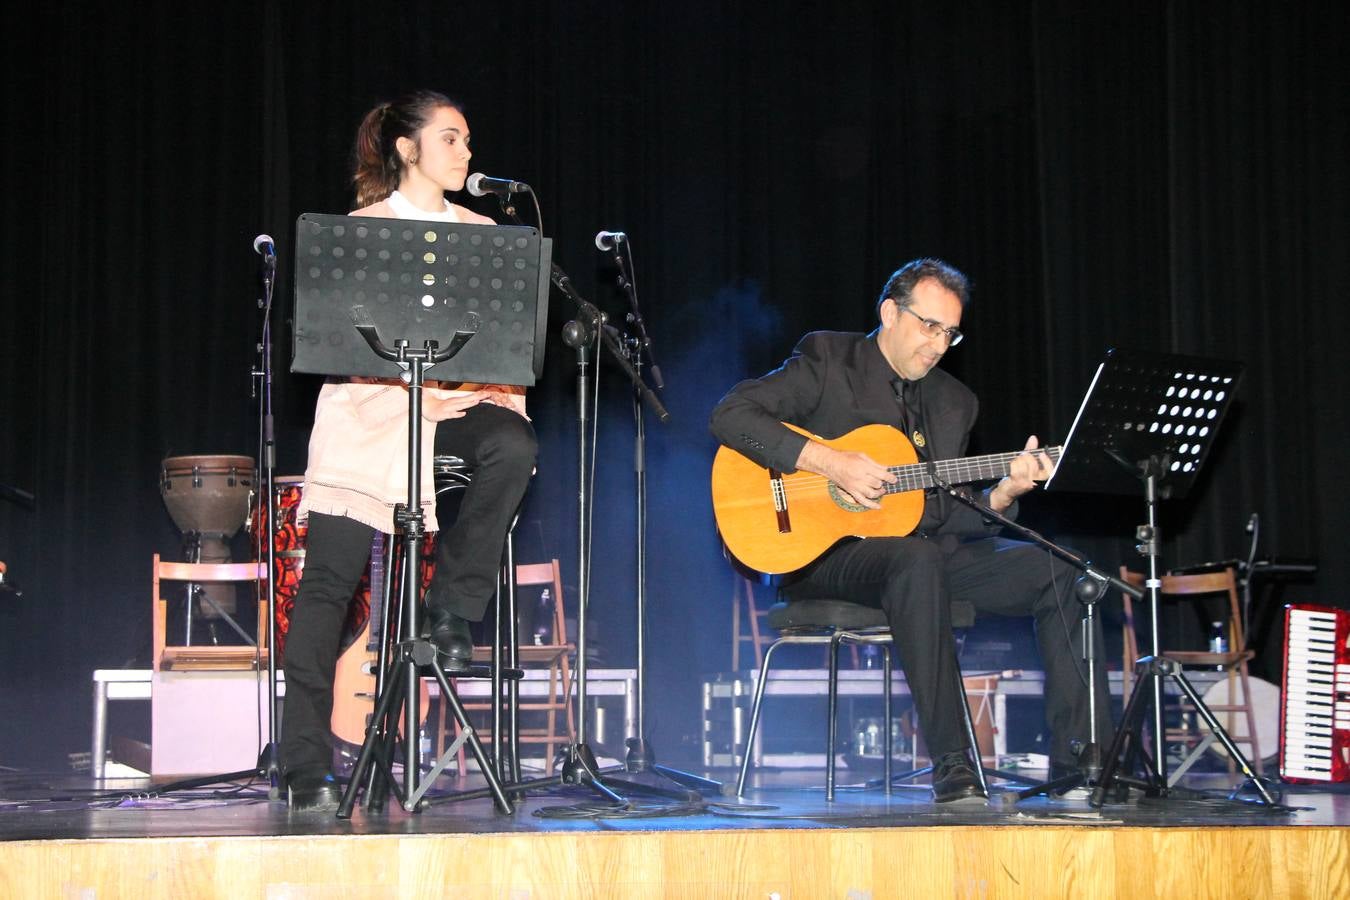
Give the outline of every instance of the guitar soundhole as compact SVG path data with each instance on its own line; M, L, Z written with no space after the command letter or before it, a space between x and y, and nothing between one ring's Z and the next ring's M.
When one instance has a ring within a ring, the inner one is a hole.
M868 511L867 508L854 502L845 491L843 491L835 482L829 482L828 489L829 494L832 499L838 506L846 511L853 512L863 512Z

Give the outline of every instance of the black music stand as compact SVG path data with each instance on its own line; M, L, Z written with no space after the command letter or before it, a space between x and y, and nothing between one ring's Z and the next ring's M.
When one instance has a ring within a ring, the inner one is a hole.
M1174 792L1168 785L1163 714L1163 678L1170 678L1183 692L1269 806L1276 804L1241 752L1184 675L1179 664L1163 656L1159 647L1160 541L1156 512L1158 498L1180 498L1190 490L1212 449L1215 437L1239 384L1243 363L1188 356L1112 349L1098 367L1066 440L1063 456L1045 487L1050 490L1136 495L1143 488L1148 522L1135 530L1139 551L1148 558L1147 591L1151 624L1150 655L1136 661L1137 680L1089 801L1098 809L1111 793L1123 800L1130 785L1142 789L1148 796L1165 797ZM1153 703L1152 756L1144 750L1141 731L1149 699ZM1122 765L1132 768L1140 762L1147 772L1141 779L1121 774Z
M349 311L357 304L365 307L380 334L396 336L411 347L423 347L427 340L446 341L466 313L477 313L482 321L480 336L436 369L437 380L531 386L542 376L552 242L530 227L468 225L453 223L311 214L297 219L295 262L295 308L292 372L408 379L404 364L371 353L367 343L353 329Z
M407 812L420 811L424 794L462 745L469 745L500 813L514 809L429 641L419 636L418 611L424 520L420 495L422 391L426 369L440 365L436 375L450 381L533 384L542 362L546 291L550 246L534 229L304 214L297 220L296 319L293 371L402 378L409 386L408 503L395 511L395 527L404 530L399 638L354 770L336 815L349 818L358 792L378 759L385 782ZM418 761L418 679L424 669L434 676L462 732L421 781ZM392 747L402 711L403 789L394 779ZM380 330L399 335L392 348L383 343ZM366 792L370 806L382 802L380 790ZM480 677L489 673L472 669L464 674ZM337 324L344 315L349 323L345 329Z

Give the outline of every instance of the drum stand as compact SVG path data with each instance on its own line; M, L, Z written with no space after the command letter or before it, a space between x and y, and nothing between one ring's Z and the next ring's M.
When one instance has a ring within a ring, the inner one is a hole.
M425 527L420 495L422 402L425 369L454 356L477 331L478 315L467 313L447 348L440 350L437 341L427 340L424 349L414 350L401 338L392 350L381 342L374 322L363 305L351 310L355 327L374 352L383 359L396 362L407 374L409 397L408 503L396 512L396 525L403 529L400 631L390 672L376 699L376 708L350 780L337 811L337 818L350 819L358 791L367 777L374 778L377 746L385 747L379 758L380 772L406 812L420 812L426 791L464 744L468 744L500 812L510 814L513 809L456 692L438 662L436 650L427 639L420 637L417 627L422 548ZM428 667L437 680L443 698L461 727L461 733L442 755L425 778L420 778L418 732L420 722L418 682L421 671ZM403 783L401 790L394 777L393 758L387 749L398 729L398 712L402 712ZM372 805L380 802L381 792L371 789L366 796Z

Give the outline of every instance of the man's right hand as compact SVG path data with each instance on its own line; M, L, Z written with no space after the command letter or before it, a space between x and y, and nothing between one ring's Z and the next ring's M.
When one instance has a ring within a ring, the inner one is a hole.
M796 468L825 476L845 491L860 505L870 509L880 509L879 499L885 494L885 486L896 482L897 477L886 468L863 453L839 451L814 441L807 441L797 459Z

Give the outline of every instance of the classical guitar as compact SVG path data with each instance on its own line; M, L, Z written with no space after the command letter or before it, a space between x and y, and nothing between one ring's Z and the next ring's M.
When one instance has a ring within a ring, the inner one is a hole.
M377 667L383 617L384 546L389 537L376 530L372 545L368 587L370 600L368 616L360 634L339 656L335 670L333 708L330 724L333 734L347 743L360 744L364 742L368 722L374 712ZM419 725L428 715L429 694L424 680L419 679Z
M724 446L715 455L711 479L712 498L718 529L729 553L742 565L768 575L791 573L813 562L842 539L849 537L903 536L912 532L923 516L925 490L935 485L928 463L919 463L915 450L903 433L888 425L866 425L833 440L820 439L788 423L789 428L837 450L863 453L885 466L898 477L896 483L887 486L878 511L859 506L847 493L823 476L802 470L788 475L758 465L740 453ZM1010 463L1021 451L938 461L930 463L941 481L954 485L999 478L1008 474ZM1059 460L1061 447L1041 448L1053 463Z

